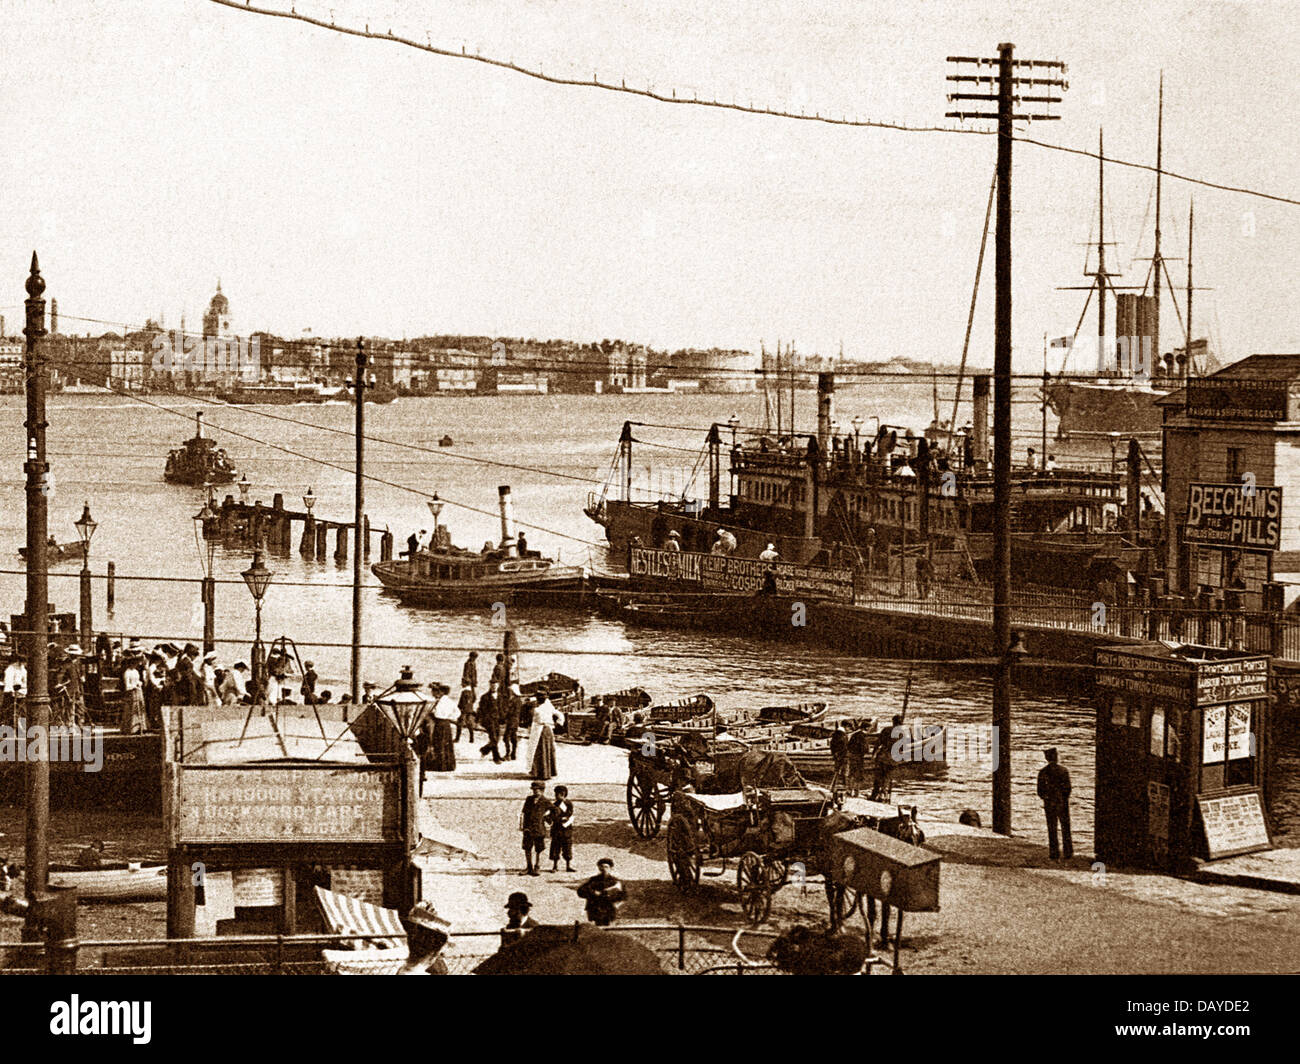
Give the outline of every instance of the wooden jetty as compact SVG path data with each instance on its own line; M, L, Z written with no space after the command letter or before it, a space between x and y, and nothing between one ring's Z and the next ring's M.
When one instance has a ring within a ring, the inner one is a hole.
M349 545L354 524L351 520L341 521L322 518L307 510L292 510L285 507L283 493L276 493L269 507L259 500L252 503L238 502L229 494L216 510L216 515L204 523L204 536L228 542L251 544L262 543L270 552L288 555L292 551L296 537L299 552L306 558L324 562L331 557L331 539L333 543L332 559L339 565L346 563L350 558ZM389 561L393 555L393 533L387 529L372 529L368 515L363 515L361 534L354 546L368 561L372 552L372 539L377 536L380 561Z

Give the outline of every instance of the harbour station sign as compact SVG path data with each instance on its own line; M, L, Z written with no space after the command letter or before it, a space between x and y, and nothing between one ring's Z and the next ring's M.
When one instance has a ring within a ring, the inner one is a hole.
M1249 491L1244 484L1191 483L1189 487L1187 520L1185 526L1185 542L1204 545L1270 551L1278 549L1280 542L1282 503L1282 487L1258 486Z

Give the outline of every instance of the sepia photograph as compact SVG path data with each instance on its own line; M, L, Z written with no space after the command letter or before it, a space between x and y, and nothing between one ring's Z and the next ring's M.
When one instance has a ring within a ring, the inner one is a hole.
M921 995L876 982L867 1007L966 1017L1006 1007L1006 976L1040 976L1044 1031L1112 1041L1252 1039L1282 1019L1259 976L1300 972L1300 328L1292 272L1300 262L1300 4L1293 0L906 0L0 0L6 145L0 271L0 494L0 973L28 978L33 1033L165 1046L191 995L178 975L817 975L807 1000L853 1002L839 976L932 975ZM417 1002L374 983L323 980L285 991L292 1002ZM536 983L550 1026L585 984Z

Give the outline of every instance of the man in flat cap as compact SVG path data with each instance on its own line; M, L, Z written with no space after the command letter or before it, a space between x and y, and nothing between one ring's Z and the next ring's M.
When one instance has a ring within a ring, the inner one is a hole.
M1049 858L1057 861L1062 854L1058 846L1058 824L1062 835L1061 840L1064 858L1068 860L1073 857L1073 852L1068 801L1071 790L1070 776L1067 769L1059 764L1057 748L1051 748L1044 751L1046 763L1039 773L1037 781L1037 792L1044 805L1049 839Z

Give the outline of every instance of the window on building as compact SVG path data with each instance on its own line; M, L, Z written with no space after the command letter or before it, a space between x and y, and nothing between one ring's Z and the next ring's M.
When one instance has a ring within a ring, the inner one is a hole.
M1241 447L1228 447L1226 450L1227 480L1234 483L1239 481L1244 470L1244 459L1245 449Z

